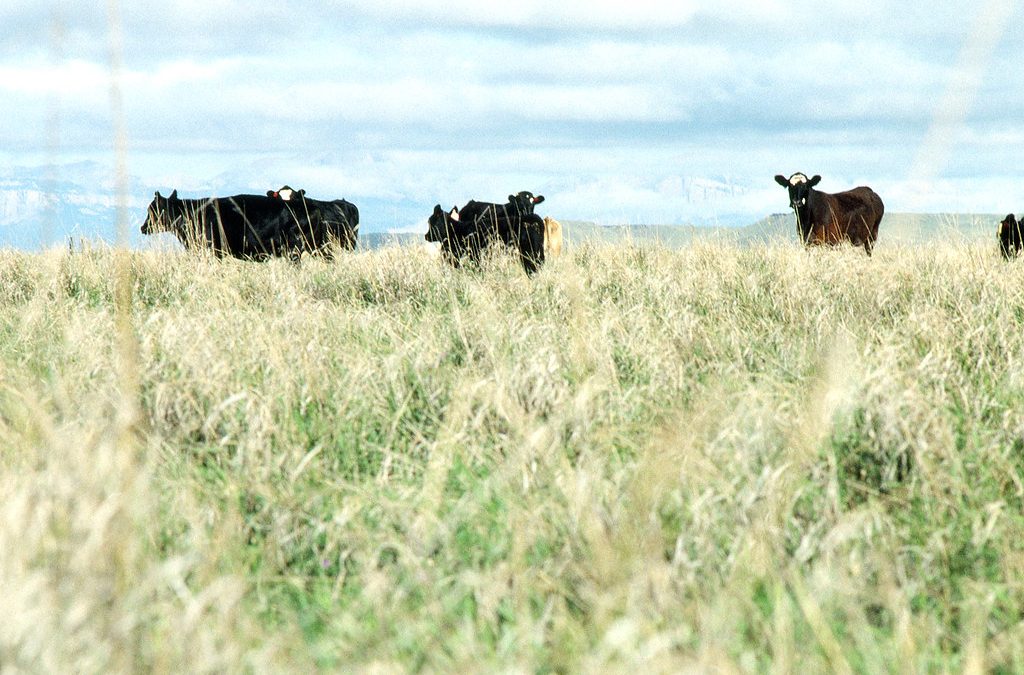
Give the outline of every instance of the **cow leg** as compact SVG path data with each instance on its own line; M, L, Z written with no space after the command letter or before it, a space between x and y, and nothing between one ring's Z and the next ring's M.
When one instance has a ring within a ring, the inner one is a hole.
M467 249L467 258L475 264L480 264L483 256L484 244L476 234L468 236Z
M454 247L454 243L451 239L447 239L441 242L441 255L442 259L454 268L460 267L461 263L460 257Z
M518 245L521 261L527 274L534 274L545 260L544 245L544 231L543 226L537 227L532 223L523 225L520 231Z

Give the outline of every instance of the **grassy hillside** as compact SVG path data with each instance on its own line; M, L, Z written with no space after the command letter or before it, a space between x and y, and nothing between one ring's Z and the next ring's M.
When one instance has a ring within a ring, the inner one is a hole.
M585 221L568 221L564 223L567 241L584 242L589 241L651 243L672 247L687 246L695 242L726 242L744 245L774 244L788 241L797 242L795 218L792 212L768 216L748 226L741 228L679 225L600 226ZM892 213L884 216L879 233L879 247L948 242L961 243L984 242L995 246L996 225L1003 216L968 214L928 214Z
M450 270L422 251L393 248L344 256L336 262L250 264L140 251L123 255L102 251L0 254L0 638L0 670L54 672L355 670L669 672L1024 671L1024 406L1024 266L1004 263L987 243L880 247L871 260L857 251L716 243L683 248L582 244L529 280L510 258L490 259L481 270Z
M650 244L676 248L691 245L696 242L713 243L734 243L742 245L763 245L797 241L794 214L787 213L768 216L745 227L723 227L680 225L641 225L601 226L591 222L567 220L562 221L566 240L569 246L590 242ZM996 227L1002 216L970 214L927 214L894 213L885 215L880 231L878 247L938 243L986 243L994 247ZM409 232L395 233L365 232L360 236L360 246L371 251L388 246L423 246L423 233ZM176 242L171 242L171 248L177 248Z

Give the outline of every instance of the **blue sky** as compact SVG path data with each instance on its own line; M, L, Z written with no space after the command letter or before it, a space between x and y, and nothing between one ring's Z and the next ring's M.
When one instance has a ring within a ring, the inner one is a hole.
M471 197L495 201L523 188L547 195L550 215L603 222L743 222L786 209L786 193L771 180L776 173L821 173L825 191L869 183L883 196L888 210L1004 212L1024 209L1021 149L1024 145L1024 71L1013 26L1023 25L1024 9L1010 0L905 2L703 1L594 0L486 2L482 0L252 3L229 0L167 0L161 4L131 3L121 8L124 68L120 71L134 207L145 202L155 188L198 194L258 192L287 183L323 198L343 197L365 204L363 222L368 229L408 229L436 203L461 203ZM97 196L112 191L111 44L107 2L15 2L0 7L6 37L0 45L0 155L9 180L23 167L49 166L52 175L78 181L74 162L91 160Z

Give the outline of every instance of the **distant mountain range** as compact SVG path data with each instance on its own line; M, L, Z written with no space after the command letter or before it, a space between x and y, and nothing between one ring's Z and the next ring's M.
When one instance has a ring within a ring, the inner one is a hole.
M23 168L0 170L0 247L35 249L41 246L61 245L71 239L97 240L112 243L118 241L118 206L112 178L95 162L83 162L75 165L61 167L59 172L42 168ZM361 213L361 231L365 233L387 229L409 230L421 223L424 232L429 208L406 199L359 198L357 202ZM123 227L128 244L135 247L160 246L165 237L144 237L139 230L154 192L160 189L165 196L174 188L147 185L135 177L129 180ZM181 197L217 194L225 195L256 191L252 190L210 190L200 191L181 189Z
M602 226L582 221L567 221L563 222L564 234L568 245L590 241L652 243L656 242L671 247L687 246L697 241L727 241L745 245L768 244L778 242L798 242L794 214L785 214L773 214L744 227L653 225ZM997 224L1002 216L969 214L927 214L893 213L884 216L880 229L878 246L920 244L937 240L967 242L991 240L994 244Z
M561 221L567 247L587 242L634 242L640 244L658 243L671 247L684 247L699 241L727 241L745 245L769 244L777 242L797 242L794 214L773 214L746 226L739 227L676 225L633 225L603 226L592 222L571 220ZM967 214L924 214L894 213L885 215L881 225L878 246L920 244L937 240L968 242L991 240L994 244L997 224L1002 216ZM421 233L369 233L361 235L360 244L371 249L389 245L419 245L425 242Z

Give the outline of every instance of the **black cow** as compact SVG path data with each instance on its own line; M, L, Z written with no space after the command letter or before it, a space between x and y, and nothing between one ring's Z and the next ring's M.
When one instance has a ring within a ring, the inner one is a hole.
M532 275L544 261L544 220L533 212L533 206L544 200L527 192L510 196L510 203L502 205L471 201L461 210L454 208L449 212L445 212L438 203L428 221L428 231L425 236L427 241L440 243L443 255L452 264L457 266L463 257L478 261L483 250L498 244L503 244L518 251L523 268Z
M179 199L176 189L166 198L157 193L148 208L147 217L141 228L141 233L173 232L187 250L210 249L219 257L229 256L249 260L265 260L273 256L288 256L296 260L304 252L331 254L326 245L332 236L336 236L343 246L350 248L355 245L354 228L348 228L347 223L358 216L354 206L348 205L352 211L333 203L308 203L316 200L302 200L293 203L262 195L238 195L223 198Z
M509 195L509 201L505 204L482 202L471 200L458 211L459 219L465 222L474 222L489 213L492 220L497 218L499 214L506 218L512 215L522 215L533 214L536 205L544 202L545 198L541 195L536 195L526 190L513 195Z
M775 176L776 183L788 189L791 206L796 213L798 233L805 246L820 245L837 245L847 240L855 246L863 246L869 257L878 234L878 230L884 211L882 200L871 188L862 186L848 191L832 194L821 192L814 189L822 178L817 175L809 179L802 173L795 173L788 179L780 175Z
M1024 229L1024 223L1019 222L1013 214L1009 214L999 223L998 236L1002 256L1006 259L1018 256L1024 246L1024 237L1022 237L1022 229Z
M187 250L210 249L219 257L229 255L240 259L263 260L275 255L286 255L291 249L286 236L293 218L281 201L258 195L238 195L226 198L180 199L175 189L166 199L157 192L147 211L147 217L141 228L143 235L172 231Z
M462 221L459 209L455 207L447 213L437 204L428 220L428 230L425 236L426 241L440 244L442 255L449 263L456 267L460 266L462 259L478 260L483 249L474 221L466 222Z
M308 198L304 189L296 190L286 185L275 191L268 191L267 196L285 203L289 211L293 214L295 227L285 237L299 250L329 254L328 243L334 239L343 250L354 250L358 240L359 211L355 205L343 199L325 201Z

